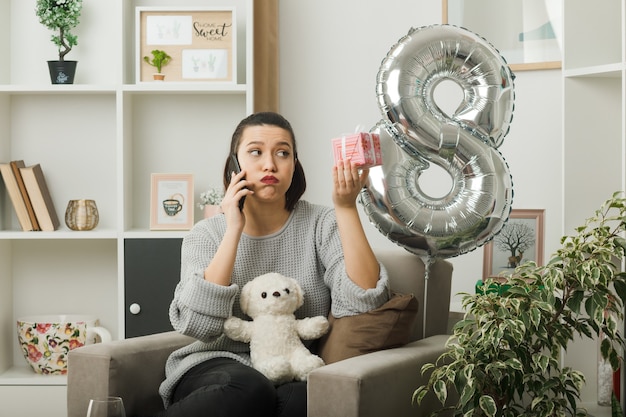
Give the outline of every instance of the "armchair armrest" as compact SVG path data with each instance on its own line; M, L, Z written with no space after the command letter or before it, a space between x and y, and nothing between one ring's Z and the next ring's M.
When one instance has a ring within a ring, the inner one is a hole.
M90 398L108 396L119 396L123 398L127 415L134 415L138 413L151 414L163 409L162 401L158 393L159 384L165 379L165 363L171 352L195 340L174 331L99 344L89 345L70 351L68 358L68 374L67 393L68 417L85 417Z
M333 417L426 416L432 411L441 407L435 396L429 393L419 408L411 403L414 390L428 381L427 376L421 376L421 366L426 363L434 363L440 355L446 351L445 345L450 335L436 335L410 343L402 347L379 351L351 358L318 368L309 374L308 383L308 417Z

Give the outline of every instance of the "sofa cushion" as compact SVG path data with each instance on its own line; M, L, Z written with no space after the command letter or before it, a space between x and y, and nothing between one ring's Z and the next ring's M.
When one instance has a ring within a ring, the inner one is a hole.
M390 300L380 307L371 311L357 315L338 318L329 315L330 331L320 339L319 354L327 365L332 363L348 358L380 350L401 346L409 342L413 326L418 310L418 300L411 294L393 294Z

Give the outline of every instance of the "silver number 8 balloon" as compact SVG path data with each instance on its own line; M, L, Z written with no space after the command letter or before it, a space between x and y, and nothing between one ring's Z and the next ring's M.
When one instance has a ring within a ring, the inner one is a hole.
M383 165L371 169L369 179L360 196L360 201L370 219L388 239L429 261L434 257L447 258L469 252L491 240L502 228L509 217L513 196L512 180L507 163L497 149L508 132L514 109L514 75L497 50L483 38L465 29L449 25L433 25L411 30L394 45L382 62L377 77L377 95L383 118L371 131L379 133L383 155ZM442 167L450 176L452 186L444 196L431 197L420 185L419 178L432 164ZM444 79L458 83L463 92L462 102L451 117L439 108L434 98L434 90Z

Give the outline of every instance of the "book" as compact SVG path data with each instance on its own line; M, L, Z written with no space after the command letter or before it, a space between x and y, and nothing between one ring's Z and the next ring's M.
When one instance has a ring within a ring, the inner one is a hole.
M17 215L18 220L23 231L28 231L35 230L29 216L27 208L23 198L16 178L10 163L11 162L0 164L0 172L4 181L9 196Z
M32 226L32 230L36 231L40 230L38 222L31 202L29 197L19 168L25 167L25 164L23 160L17 160L15 161L11 161L10 164L17 182L21 194L27 209Z
M54 231L59 227L60 223L48 188L45 179L40 163L34 165L20 168L20 171L38 221L41 231Z

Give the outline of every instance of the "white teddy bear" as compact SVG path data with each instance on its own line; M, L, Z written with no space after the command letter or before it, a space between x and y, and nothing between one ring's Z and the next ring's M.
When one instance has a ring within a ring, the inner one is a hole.
M305 381L309 372L324 365L323 360L309 351L300 339L309 340L319 338L329 330L328 320L322 316L306 318L297 320L294 313L304 302L302 289L296 280L277 273L269 273L257 277L245 284L241 291L240 303L242 311L254 320L246 321L232 316L224 322L224 333L233 340L250 343L250 354L253 367L277 384L294 380Z

